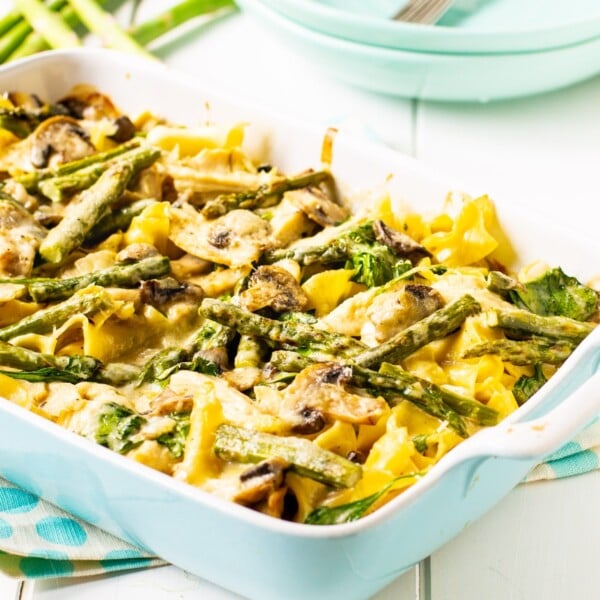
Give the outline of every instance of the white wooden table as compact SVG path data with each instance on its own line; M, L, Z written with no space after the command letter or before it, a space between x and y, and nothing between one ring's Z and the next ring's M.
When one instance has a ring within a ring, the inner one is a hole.
M471 194L488 193L495 198L509 203L513 197L527 198L531 206L597 238L600 224L600 77L572 88L541 97L486 105L456 105L417 102L373 95L332 81L249 17L240 13L188 37L185 44L163 45L161 52L167 63L213 88L237 95L284 113L323 125L343 124L419 158L464 183ZM600 476L598 472L565 480L532 484L517 488L493 510L441 550L376 596L377 600L405 599L430 600L524 600L536 597L551 600L598 598L600 591L600 569L596 566L600 539ZM170 566L102 578L19 583L0 577L0 599L38 600L198 600L232 600L235 595ZM141 10L148 15L160 8L161 0L145 0ZM1 12L11 4L0 0Z

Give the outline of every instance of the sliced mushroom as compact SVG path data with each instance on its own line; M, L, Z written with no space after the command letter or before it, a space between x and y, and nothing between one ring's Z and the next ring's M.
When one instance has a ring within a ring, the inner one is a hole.
M60 100L59 104L65 107L74 118L94 120L99 120L103 118L116 119L121 115L109 97L97 91L93 86L83 84L74 87L68 95Z
M290 200L312 220L323 227L341 224L349 215L349 211L333 201L318 187L309 187L287 192L284 197Z
M115 132L109 138L118 143L123 143L131 139L135 136L136 130L135 126L128 116L124 115L121 115L114 120Z
M307 305L308 298L296 280L286 269L274 266L260 266L250 276L247 289L240 294L240 302L248 311L255 311L266 307L270 307L277 312L300 311Z
M250 467L240 474L240 485L239 489L233 498L236 502L247 505L252 505L267 499L269 495L283 486L286 471L289 467L289 463L281 457L273 457Z
M197 285L184 282L180 282L173 278L169 277L161 279L151 279L142 282L140 286L141 294L141 301L158 309L163 309L171 303L178 302L184 302L190 304L199 304L204 297L204 293L201 287Z
M376 345L381 343L442 307L445 303L441 294L433 288L426 285L414 284L408 284L398 291L385 292L376 296L366 311L367 319L361 330L362 341L370 345Z
M143 259L161 255L154 245L144 243L135 243L127 246L116 255L116 262L120 264L127 264L137 262Z
M308 425L320 416L329 421L336 419L355 424L374 424L387 409L387 405L383 399L364 395L345 389L352 374L352 367L336 363L319 363L302 370L283 393L284 398L282 412L288 420L294 423L293 430L300 433L298 429Z
M36 129L30 137L30 159L33 166L37 168L47 167L52 156L58 164L74 161L89 155L95 152L95 148L90 142L88 134L75 119L64 116L56 116L42 122Z
M226 266L239 266L248 265L256 261L264 249L271 244L269 224L251 211L239 209L230 212L222 217L208 221L189 206L171 209L171 225L169 237L176 246L197 257Z
M419 244L409 236L401 232L389 227L381 220L376 220L373 224L373 229L376 240L392 249L398 256L408 259L411 263L415 264L421 259L425 257L431 257L432 255L428 250Z

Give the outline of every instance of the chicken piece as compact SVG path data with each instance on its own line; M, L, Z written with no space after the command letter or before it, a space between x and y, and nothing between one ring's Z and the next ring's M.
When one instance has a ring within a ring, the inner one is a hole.
M41 242L46 236L46 230L40 226L26 209L4 193L0 198L0 276L9 277L28 277L31 273L36 253Z
M361 340L371 346L375 346L381 343L442 307L445 304L441 294L429 286L416 284L407 284L399 291L385 292L375 297L366 312L367 319L361 330Z

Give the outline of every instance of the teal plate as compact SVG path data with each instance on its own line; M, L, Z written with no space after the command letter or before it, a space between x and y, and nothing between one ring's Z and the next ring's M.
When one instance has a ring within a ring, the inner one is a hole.
M253 4L261 2L290 19L310 29L348 40L378 46L426 52L471 53L506 53L539 51L576 44L600 36L600 0L456 0L455 5L435 26L404 23L343 9L344 3L340 0L252 0ZM373 4L373 15L389 5L389 0L379 0ZM372 6L366 0L362 4ZM356 0L348 6L358 4Z
M581 43L539 52L493 54L442 54L408 51L361 44L333 37L310 30L290 20L258 0L238 0L238 4L267 26L286 43L295 44L303 54L333 77L368 90L405 97L447 101L487 101L532 95L567 86L600 73L600 35Z

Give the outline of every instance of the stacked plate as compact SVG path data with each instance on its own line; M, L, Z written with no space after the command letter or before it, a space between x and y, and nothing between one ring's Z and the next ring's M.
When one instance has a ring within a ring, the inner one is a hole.
M465 10L465 0L458 0L436 25L425 25L395 21L373 7L383 4L381 0L236 0L240 6L267 24L287 42L300 46L302 52L335 77L370 90L402 96L434 100L483 101L535 94L570 85L600 73L600 0L470 0L470 10ZM394 0L385 0L389 7Z

